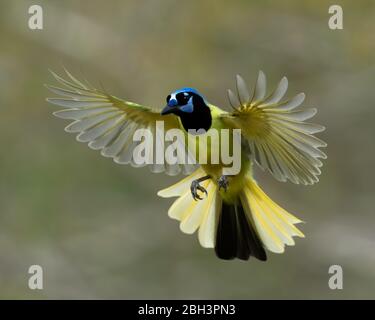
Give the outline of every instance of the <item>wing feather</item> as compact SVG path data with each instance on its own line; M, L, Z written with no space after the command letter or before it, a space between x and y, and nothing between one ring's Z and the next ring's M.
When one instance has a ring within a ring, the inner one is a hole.
M313 135L324 130L324 126L304 121L313 117L317 113L317 108L297 109L303 102L306 94L301 93L288 100L282 100L287 91L288 85L287 77L283 77L274 91L266 98L266 78L264 73L260 70L251 100L245 81L237 75L237 97L232 91L228 90L228 95L230 103L235 110L231 113L223 113L220 118L230 127L241 129L242 135L248 145L247 149L251 157L262 169L267 170L279 181L290 181L297 184L312 184L318 181L322 164L321 160L326 158L325 153L318 148L327 146L325 142Z
M122 100L107 93L103 90L96 89L86 81L82 82L65 69L67 80L51 71L54 78L63 88L47 85L48 90L60 97L46 99L50 103L65 108L53 113L58 118L73 120L65 129L67 132L76 133L78 141L87 143L90 148L100 151L103 156L112 158L118 164L130 164L136 167L142 166L135 162L133 153L136 146L142 142L133 141L133 135L137 129L149 129L154 137L152 142L145 144L145 148L148 152L151 172L165 172L172 175L182 172L189 175L197 166L190 164L179 164L171 165L154 163L153 159L156 148L168 147L168 143L162 143L163 136L157 133L156 126L156 121L163 121L165 130L181 127L178 121L173 115L161 116L159 111L139 104ZM185 145L179 143L178 148L184 148L183 153L190 157L192 156Z

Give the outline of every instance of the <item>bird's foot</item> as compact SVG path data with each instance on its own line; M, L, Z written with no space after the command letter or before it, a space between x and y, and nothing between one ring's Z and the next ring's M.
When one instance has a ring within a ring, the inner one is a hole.
M203 198L198 194L198 190L207 195L208 194L206 189L200 185L200 180L193 180L190 187L192 196L195 201L199 200L203 200Z
M223 175L219 178L218 182L219 188L220 191L222 187L223 188L225 192L226 192L229 185L229 181L228 176L224 175Z

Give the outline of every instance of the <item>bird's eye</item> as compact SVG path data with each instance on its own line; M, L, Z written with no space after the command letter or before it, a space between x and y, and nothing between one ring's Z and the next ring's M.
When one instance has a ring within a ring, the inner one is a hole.
M179 105L183 105L187 103L189 99L189 94L185 92L184 93L180 93L176 95L176 97L178 101Z
M171 98L171 95L168 95L166 99L167 104Z

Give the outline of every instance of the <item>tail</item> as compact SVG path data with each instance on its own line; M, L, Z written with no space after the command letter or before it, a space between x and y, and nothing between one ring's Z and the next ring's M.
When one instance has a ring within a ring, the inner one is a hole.
M172 186L158 192L160 197L179 197L172 205L167 214L172 218L180 221L180 228L183 233L191 234L198 230L198 238L201 245L206 248L215 248L216 255L220 258L225 260L237 258L247 261L251 255L264 262L267 258L265 249L277 253L283 253L285 245L294 245L293 236L304 237L303 233L294 226L302 221L283 209L275 203L265 194L251 177L246 177L245 185L236 203L230 204L223 202L216 183L209 179L200 184L208 191L207 197L200 201L193 201L190 191L190 185L192 181L205 175L204 171L200 168L191 175Z

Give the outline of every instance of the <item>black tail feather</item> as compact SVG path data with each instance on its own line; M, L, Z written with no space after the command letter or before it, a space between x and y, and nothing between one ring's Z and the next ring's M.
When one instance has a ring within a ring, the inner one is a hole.
M216 235L216 241L215 248L216 254L219 258L228 260L236 258L237 252L237 227L236 214L233 206L227 205L224 202L222 206L222 211L220 215Z
M215 251L217 256L222 259L228 260L236 258L243 260L248 260L251 255L262 261L268 260L267 259L266 253L259 238L254 229L251 223L246 215L240 202L237 203L231 205L223 203L222 207L222 211L220 215L217 229Z

